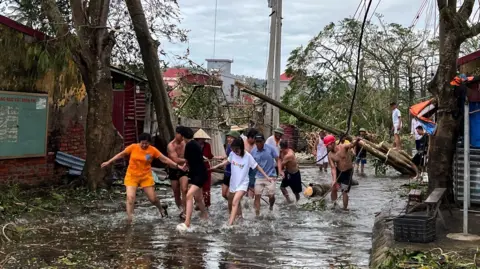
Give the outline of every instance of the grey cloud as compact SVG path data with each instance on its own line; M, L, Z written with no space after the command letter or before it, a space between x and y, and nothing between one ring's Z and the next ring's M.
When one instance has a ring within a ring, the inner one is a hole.
M266 59L268 48L270 9L268 9L266 0L218 0L216 46L216 58L233 58L234 62L232 66L233 72L237 74L253 75L260 78L265 78ZM352 16L361 0L338 0L334 2L323 0L283 0L283 11L282 52L282 65L284 69L288 57L292 49L305 44L328 24ZM211 58L213 53L213 40L215 0L178 0L183 19L182 27L191 30L189 34L189 45L171 44L162 44L168 52L179 54L189 46L192 60L201 64L207 58ZM406 25L410 24L422 2L415 0L383 0L376 11L385 15L384 19L388 22L394 22ZM373 0L371 12L379 0Z

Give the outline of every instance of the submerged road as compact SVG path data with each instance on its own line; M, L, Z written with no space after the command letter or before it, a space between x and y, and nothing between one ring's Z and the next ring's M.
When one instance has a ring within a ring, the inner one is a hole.
M234 227L227 227L227 206L221 195L220 186L212 187L212 205L210 209L210 220L202 223L195 215L192 226L194 231L182 234L174 230L180 221L169 189L165 189L162 195L164 200L170 204L169 219L159 219L158 211L153 207L149 206L142 194L138 193L139 205L135 212L135 223L130 229L124 225L125 213L116 211L96 212L67 219L63 218L48 226L49 232L45 231L23 245L28 246L17 259L29 260L30 268L41 268L40 264L63 262L77 268L274 268L328 268L332 265L338 266L351 264L363 269L368 267L371 244L371 236L375 213L378 212L396 197L399 187L406 180L370 176L356 177L360 185L351 188L350 212L342 212L329 209L325 211L306 211L300 205L310 202L302 196L299 206L286 205L278 184L276 205L273 211L269 212L268 207L262 202L262 216L257 219L254 215L252 200L245 201L244 220ZM321 173L314 167L303 167L302 172L303 183L316 182L329 182L331 173ZM19 268L13 264L4 264L5 268ZM367 174L372 175L373 171L367 169Z

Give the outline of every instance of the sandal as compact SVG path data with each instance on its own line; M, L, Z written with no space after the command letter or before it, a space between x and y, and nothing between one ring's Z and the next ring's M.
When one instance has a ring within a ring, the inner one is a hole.
M184 212L181 212L179 216L182 220L185 220L186 216Z
M162 205L162 210L160 210L160 215L161 213L162 218L167 217L168 217L168 210L167 212L168 205L164 204L166 205Z

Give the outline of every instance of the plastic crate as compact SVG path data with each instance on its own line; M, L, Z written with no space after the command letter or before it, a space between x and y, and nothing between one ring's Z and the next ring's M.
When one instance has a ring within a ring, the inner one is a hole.
M436 218L431 216L404 215L398 217L393 220L394 228L394 237L395 241L404 242L429 243L436 239Z

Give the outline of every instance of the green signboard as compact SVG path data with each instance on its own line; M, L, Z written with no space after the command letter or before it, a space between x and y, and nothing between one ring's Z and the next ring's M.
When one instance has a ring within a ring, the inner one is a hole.
M0 159L46 156L48 112L48 96L45 94L39 94L15 92L10 92L0 91Z

